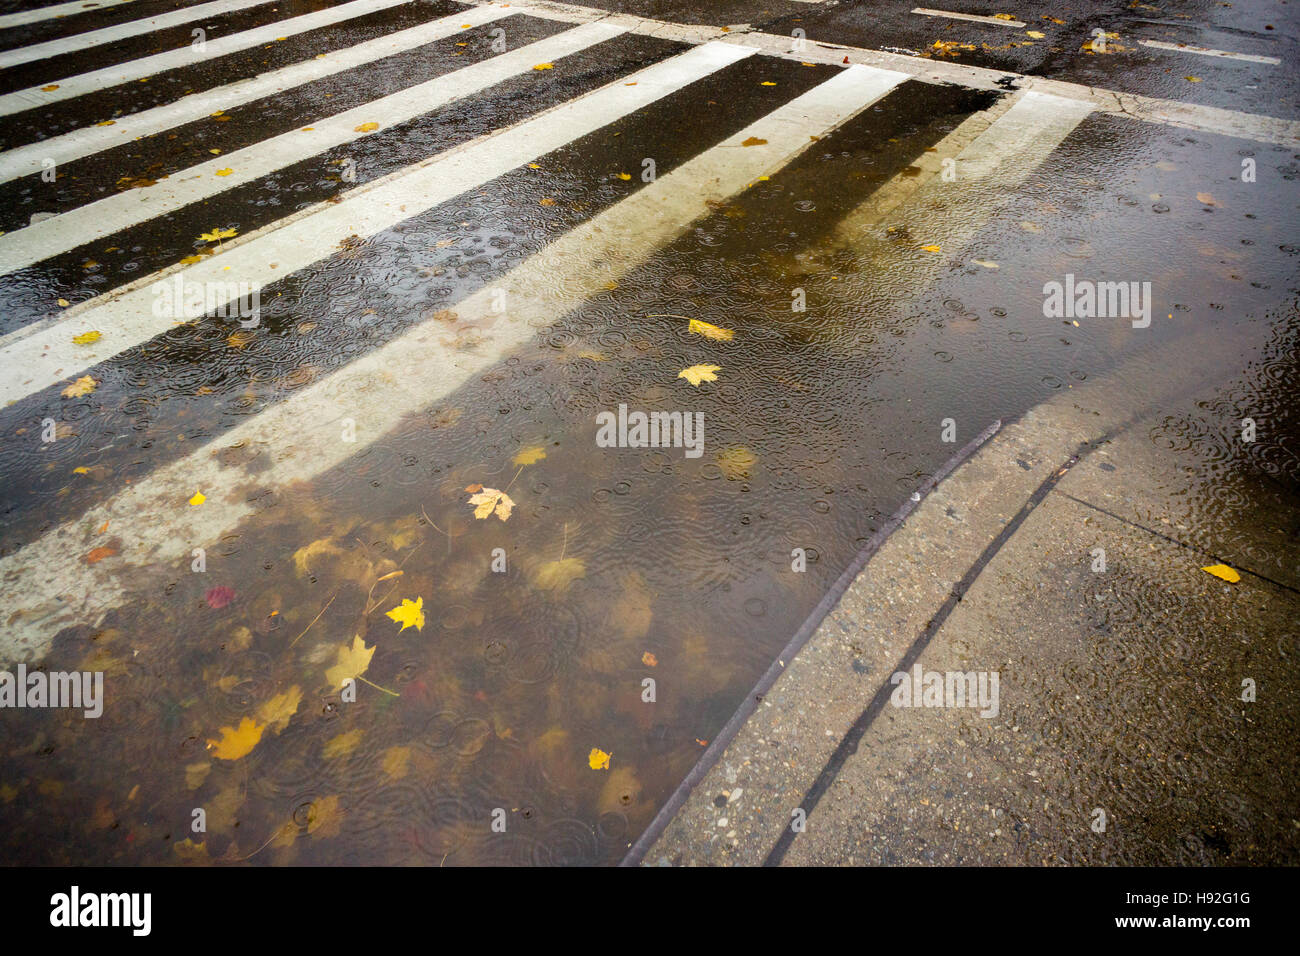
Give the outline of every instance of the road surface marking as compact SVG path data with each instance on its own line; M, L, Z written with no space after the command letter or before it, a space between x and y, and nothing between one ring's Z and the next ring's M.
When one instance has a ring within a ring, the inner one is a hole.
M153 316L153 285L165 276L221 290L232 280L264 286L337 253L340 243L353 237L367 238L413 217L635 111L756 52L751 48L715 43L694 48L512 126L492 132L349 192L340 203L324 202L253 233L247 242L226 244L225 251L192 266L166 269L65 312L63 320L24 335L22 329L5 337L0 353L0 367L8 373L0 382L0 406L55 384L74 370L102 362L167 330L176 324L170 316ZM75 345L71 338L87 331L102 332L93 344ZM226 302L209 302L210 311Z
M74 2L53 5L27 11L0 16L0 30L30 24L59 17L65 17L88 12L110 9L132 1L130 0L103 0L97 3L92 0L74 0Z
M59 165L197 120L220 110L229 110L260 98L277 94L340 72L410 50L460 32L466 22L476 26L515 15L519 11L484 6L470 9L411 28L377 38L232 84L185 96L177 101L119 118L110 126L90 126L0 153L0 183L42 171L46 158Z
M932 17L939 17L1019 29L1026 27L1026 23L1015 19L1003 19L995 16L977 15L945 11L927 8L914 8L910 13Z
M688 43L702 43L712 40L756 46L765 54L798 61L842 65L847 55L848 62L907 73L916 81L940 84L952 83L978 89L1005 90L1004 82L1012 78L1019 89L1028 89L1090 103L1095 111L1142 121L1277 144L1289 148L1300 148L1300 121L1090 87L1080 84L1033 77L1011 71L997 70L833 43L806 39L798 46L791 36L760 33L723 32L721 28L685 25L627 15L610 15L608 21L626 24L630 33L668 38ZM589 18L591 9L549 0L513 0L511 6L528 15L570 22ZM472 5L483 5L497 0L464 0Z
M9 115L140 79L169 70L192 65L263 44L403 4L411 0L353 0L330 8L208 41L203 52L196 52L189 45L98 70L0 96L0 116ZM57 86L52 90L43 89L48 85Z
M1140 45L1157 49L1198 54L1255 63L1270 65L1279 65L1281 60L1274 57L1243 54L1190 45L1151 40L1141 40Z
M763 175L771 175L802 153L813 141L869 107L905 79L905 75L856 66L806 92L555 240L494 283L453 305L459 322L495 319L490 339L471 351L459 348L455 328L433 318L239 425L208 446L163 467L74 520L62 524L0 562L0 605L6 609L5 627L0 633L0 662L41 658L60 627L94 621L127 598L130 578L145 566L188 560L193 547L206 547L254 513L247 489L285 488L323 474L382 437L408 414L432 404L496 362L589 297L632 270L711 211L711 204L738 193ZM639 87L625 87L624 80L488 140L524 140L540 135L559 145L644 105L644 86L654 85L653 100L682 85L687 78L737 60L741 47L710 43L635 75ZM395 212L394 202L421 203L432 184L451 177L457 190L482 178L481 166L493 159L472 147L461 150L453 164L433 164L372 191L365 208L350 215L365 216L371 206L391 210L384 218L414 216L420 209ZM100 526L109 519L121 541L117 562L85 563L85 529ZM265 450L270 465L254 474L224 463L220 452L229 447ZM179 506L196 488L226 488L197 508ZM241 248L245 259L264 262L267 252L254 243ZM342 420L355 422L356 442L340 441ZM334 206L305 222L316 233ZM268 238L283 263L283 231ZM506 314L495 314L494 305L504 292ZM503 142L495 150L509 152L513 145ZM333 217L347 228L347 213ZM750 139L766 142L737 149ZM374 219L360 227L373 232Z
M0 70L18 65L81 50L172 27L264 4L268 0L221 0L189 7L141 20L137 20L14 49L0 52Z
M624 28L597 21L548 37L323 119L307 121L305 128L295 129L176 172L152 186L126 190L0 236L0 276L18 270L240 186L370 134L360 131L377 122L379 126L370 133L395 126L532 70L534 64L561 59L625 33Z

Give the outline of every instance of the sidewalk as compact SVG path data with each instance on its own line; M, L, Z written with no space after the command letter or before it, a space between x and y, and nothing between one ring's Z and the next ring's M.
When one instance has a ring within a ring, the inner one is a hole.
M1112 381L1076 389L1005 427L928 495L874 555L643 857L645 865L792 864L1227 864L1300 862L1297 660L1300 613L1300 512L1296 507L1294 368L1285 341L1273 342L1245 362L1221 341L1188 342L1126 366ZM924 672L984 672L998 677L998 711L986 718L973 707L897 707L889 676L919 664ZM1241 573L1232 584L1201 570L1221 562ZM1257 421L1257 443L1240 441L1243 417ZM1253 680L1257 701L1242 701L1244 680ZM807 816L802 833L790 828L797 809Z

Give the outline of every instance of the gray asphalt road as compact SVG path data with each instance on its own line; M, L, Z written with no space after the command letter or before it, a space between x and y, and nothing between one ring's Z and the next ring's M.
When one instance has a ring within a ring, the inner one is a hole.
M1295 16L1284 3L946 5L926 14L905 3L466 3L449 0L181 4L142 0L99 7L0 5L0 643L15 702L0 679L0 806L7 862L613 863L623 856L865 544L976 433L1099 382L1140 399L1136 359L1181 367L1215 342L1235 372L1264 370L1258 405L1286 407L1296 322L1297 122ZM104 676L102 716L19 695L18 667ZM1297 480L1291 419L1255 409L1269 454L1239 464L1291 501ZM1213 426L1233 430L1253 409L1231 408Z

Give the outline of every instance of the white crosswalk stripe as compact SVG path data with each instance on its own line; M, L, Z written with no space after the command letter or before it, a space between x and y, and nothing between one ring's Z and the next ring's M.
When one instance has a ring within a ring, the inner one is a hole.
M352 236L369 237L634 111L755 52L739 46L713 43L701 46L516 125L478 139L357 190L337 204L324 204L312 216L302 217L180 272L182 282L222 286L231 274L259 286L306 267L336 252L340 243ZM174 321L168 315L154 315L154 279L138 283L58 323L6 345L0 352L0 366L22 372L0 383L0 405L54 384L74 369L105 360L170 328ZM104 330L102 338L88 346L73 346L71 337L91 330Z
M531 70L534 65L565 57L624 33L624 28L599 21L580 26L323 119L309 120L309 125L185 169L152 186L122 192L0 237L0 275L12 272L94 240L117 233L148 220L237 187L333 148L398 124Z
M74 0L70 2L41 7L35 9L0 16L0 30L19 26L23 26L47 20L118 7L135 0L127 0Z
M228 442L269 443L276 463L258 482L279 486L316 476L382 436L407 412L423 407L493 363L609 281L622 276L708 211L710 206L785 165L813 142L873 103L906 78L901 74L855 66L803 94L555 241L493 285L456 304L457 314L470 322L489 316L502 295L508 307L488 347L467 353L455 347L441 322L429 320L227 434ZM63 526L0 562L0 601L14 610L0 644L0 658L40 656L50 635L69 622L95 620L125 595L123 563L112 569L67 559L82 547L79 530ZM215 456L198 454L165 467L99 507L78 526L132 514L122 552L133 554L132 567L179 560L200 542L209 542L250 514L248 502L209 502L202 510L166 507L184 486L228 484L233 477ZM553 115L545 125L552 141L562 141L625 112L650 89L654 99L692 77L732 62L745 51L736 45L708 44L633 76L634 88L620 81L568 115ZM434 180L454 175L451 169L390 184L391 198L371 198L376 208L402 199L412 203ZM38 594L21 585L24 568L60 568L59 577ZM357 443L340 442L340 419L357 422ZM472 149L461 151L459 167L474 167L481 158ZM737 148L757 138L762 145Z
M207 41L201 51L189 45L87 73L43 84L0 96L0 117L45 106L110 87L142 79L159 73L193 64L348 20L403 4L410 0L353 0L334 7Z
M469 26L477 26L515 16L516 9L484 6L459 12L418 26L376 38L232 84L189 95L172 102L120 118L112 126L92 126L0 153L0 183L41 171L48 160L58 166L139 138L162 132L222 110L230 110L247 103L446 38Z
M203 3L153 17L56 39L28 46L0 52L0 69L49 58L98 46L149 33L264 4L267 0L217 0L217 2Z

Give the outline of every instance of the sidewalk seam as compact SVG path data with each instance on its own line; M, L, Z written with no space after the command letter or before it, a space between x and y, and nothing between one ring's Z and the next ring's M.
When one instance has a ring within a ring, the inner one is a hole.
M1108 441L1114 433L1108 432L1095 439L1082 442L1071 457L1041 482L1017 513L985 548L951 590L947 598L890 673L907 670L911 668L984 569L1014 535L1028 517L1055 488L1062 478L1091 451ZM854 723L844 735L798 805L809 817L848 759L855 753L862 738L883 709L894 688L887 676L884 682ZM780 865L798 834L787 825L762 864L766 867Z

